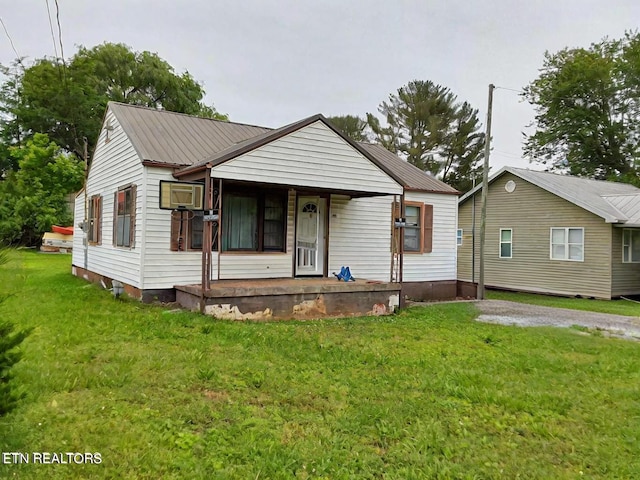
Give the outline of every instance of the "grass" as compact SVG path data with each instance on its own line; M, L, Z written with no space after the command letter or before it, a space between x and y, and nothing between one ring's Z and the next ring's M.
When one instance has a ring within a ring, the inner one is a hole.
M486 292L486 299L502 300L546 306L596 312L630 316L640 316L640 304L632 301L622 299L614 300L602 300L582 298L572 298L556 296L552 296L530 293L511 292L507 291L490 290Z
M584 336L571 329L518 328L476 323L473 304L445 304L411 309L390 317L291 322L252 323L219 321L190 313L113 299L109 293L70 275L69 257L22 253L0 272L0 289L16 291L0 311L20 326L37 328L24 344L25 357L15 373L30 395L16 411L0 420L0 452L99 452L103 462L98 465L0 464L0 478L228 479L509 479L640 478L640 343Z

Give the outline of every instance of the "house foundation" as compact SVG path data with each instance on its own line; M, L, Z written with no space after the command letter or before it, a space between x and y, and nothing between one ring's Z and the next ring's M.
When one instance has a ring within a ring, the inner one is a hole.
M401 288L399 283L371 282L362 279L355 282L342 282L329 278L315 278L311 279L280 279L213 282L210 289L203 292L200 285L190 285L176 286L176 300L182 306L189 309L202 311L218 318L237 320L306 319L341 316L382 315L394 312L399 307Z

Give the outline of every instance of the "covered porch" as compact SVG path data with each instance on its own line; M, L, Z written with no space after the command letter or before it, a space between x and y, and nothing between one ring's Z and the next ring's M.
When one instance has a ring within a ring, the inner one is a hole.
M212 281L209 288L203 288L201 284L195 285L176 285L176 300L181 306L223 319L240 320L307 319L334 316L378 315L392 313L400 303L401 283L359 279L349 282L339 281L334 277L324 278L289 278L242 280L226 280Z

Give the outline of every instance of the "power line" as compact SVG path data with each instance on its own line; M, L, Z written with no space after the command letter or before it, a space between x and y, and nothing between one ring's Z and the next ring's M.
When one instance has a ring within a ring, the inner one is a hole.
M521 89L516 89L508 87L504 87L496 86L495 89L499 89L504 90L515 92L520 94L524 94L525 92Z
M49 2L50 1L46 0L45 1L47 8L49 22L51 35L56 59L58 59L58 55L55 37L53 26L51 18L51 14L49 6Z
M491 152L500 156L509 157L516 159L520 159L524 156L509 152L493 149Z
M63 65L67 65L65 63L64 51L61 31L60 16L60 11L59 7L58 0L55 0L56 12L56 18L58 29L58 34L61 52L61 57Z
M0 16L0 23L1 23L5 33L16 56L17 61L22 67L24 69L20 55L19 55L11 37L2 18Z

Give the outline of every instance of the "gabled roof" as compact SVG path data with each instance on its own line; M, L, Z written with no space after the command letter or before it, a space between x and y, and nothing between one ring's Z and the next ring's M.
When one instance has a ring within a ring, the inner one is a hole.
M461 193L454 188L424 172L418 168L389 151L381 145L362 142L358 142L360 146L377 158L379 162L395 173L406 190L453 194L457 195Z
M640 189L630 184L588 179L577 177L510 167L504 167L489 179L490 184L506 173L510 173L592 213L602 218L608 223L628 223L633 215L637 215L640 221ZM463 203L482 188L480 184L460 198L459 204Z
M245 140L272 130L267 128L203 118L145 107L113 102L109 102L108 107L114 114L132 143L142 162L180 167L190 165L206 157Z
M323 115L318 114L276 129L202 118L156 109L113 102L109 102L108 107L114 114L131 141L144 164L180 168L174 175L178 177L204 169L207 165L216 166L318 121L322 122L360 153L398 183L408 190L450 194L460 194L454 188L432 177L378 145L354 142L335 127Z
M620 211L623 212L627 219L624 223L625 226L632 227L640 227L640 193L635 194L617 195L604 195L603 198Z

